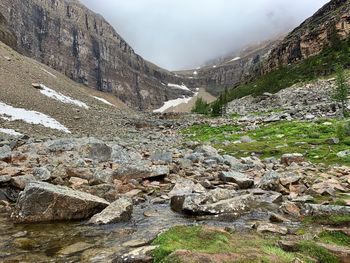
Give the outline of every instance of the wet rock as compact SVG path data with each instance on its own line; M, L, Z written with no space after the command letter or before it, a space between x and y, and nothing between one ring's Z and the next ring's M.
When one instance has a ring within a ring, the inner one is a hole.
M282 155L281 160L281 164L288 165L288 166L292 164L293 163L299 164L305 161L305 160L303 155L299 153L295 153L291 154L286 154Z
M38 167L33 169L33 173L35 178L40 181L46 181L50 180L51 176L51 172L46 168L44 167Z
M0 161L10 162L12 157L12 152L11 148L7 145L0 147Z
M67 187L53 185L43 182L31 182L20 195L16 205L15 210L11 218L18 222L43 222L48 221L71 220L86 219L99 212L109 205L109 203L103 199L83 192L73 190Z
M143 247L137 248L129 252L125 253L121 255L116 255L114 260L111 262L116 263L125 263L123 262L130 263L152 263L153 261L153 254L152 256L153 251L158 247L156 246L145 246Z
M219 177L222 181L227 182L231 182L235 183L242 189L247 189L253 186L254 182L254 180L250 178L246 175L242 173L238 172L231 171L229 172L221 172L219 175Z
M23 175L25 176L20 176L12 177L11 180L11 185L22 190L31 182L36 181L36 178L32 175Z
M89 220L89 224L102 225L128 221L130 220L132 216L133 207L132 200L129 198L123 197L119 199L112 203L100 213L95 215Z
M262 233L274 233L278 234L285 235L288 233L288 229L285 227L269 223L260 223L257 228L257 232Z
M77 242L77 243L70 245L60 250L58 253L61 256L67 256L81 252L82 252L93 247L94 245L84 242Z
M274 171L270 171L266 173L265 174L261 179L257 186L262 189L265 190L270 190L275 191L279 190L280 182L280 174Z

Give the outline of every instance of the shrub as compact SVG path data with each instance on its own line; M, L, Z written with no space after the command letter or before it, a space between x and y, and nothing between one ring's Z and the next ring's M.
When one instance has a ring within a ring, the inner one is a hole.
M196 99L195 105L192 109L193 114L194 113L203 114L208 114L209 112L209 104L200 97Z

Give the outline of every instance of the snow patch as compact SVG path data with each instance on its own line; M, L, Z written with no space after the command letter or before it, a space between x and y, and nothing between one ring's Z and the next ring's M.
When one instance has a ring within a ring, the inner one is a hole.
M57 121L49 116L39 112L27 110L22 108L16 108L6 104L2 102L0 102L0 118L10 121L21 120L28 123L35 124L40 124L44 126L49 128L59 130L67 133L71 133L70 132L67 128Z
M95 99L100 101L108 105L113 106L115 106L113 104L109 102L105 99L99 97L93 96L90 97L96 98Z
M49 88L42 84L40 84L41 90L40 88L40 92L44 95L48 97L66 104L72 104L82 108L89 109L89 107L85 103L78 100L73 99L70 97L66 96L61 93L57 92L56 91Z
M56 78L58 77L55 75L43 68L41 68L41 70L53 77Z
M21 136L24 135L20 133L15 131L16 130L10 129L0 128L0 132L6 134L13 136Z
M218 65L213 65L213 68L216 68L217 66Z
M194 70L193 75L198 75L198 73L199 72L195 71Z
M179 105L184 103L186 104L194 97L197 96L198 93L195 93L193 97L186 97L179 98L172 100L166 101L162 107L153 111L155 113L161 113L172 107L175 107Z
M170 87L184 90L189 91L191 91L188 87L183 84L181 85L176 84L168 83L168 87Z
M238 57L234 58L231 60L230 61L230 62L237 61L241 59L241 57Z

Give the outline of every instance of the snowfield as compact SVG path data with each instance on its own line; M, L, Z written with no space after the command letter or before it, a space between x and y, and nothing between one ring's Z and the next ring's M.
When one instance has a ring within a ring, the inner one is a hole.
M109 102L105 99L99 97L93 96L90 97L96 98L95 99L100 101L108 105L113 106L115 106L113 104Z
M66 133L70 133L70 131L63 125L54 119L49 116L39 112L27 110L22 108L16 108L12 106L6 104L2 102L0 102L0 118L10 121L21 120L28 123L35 124L40 124L46 127L62 131Z
M172 100L166 101L162 107L153 111L155 113L162 113L168 109L172 107L175 107L181 104L186 103L186 104L194 97L197 96L198 93L195 93L193 97L188 97L179 98Z
M0 132L6 134L13 136L22 136L22 134L18 132L14 131L16 130L10 129L0 128Z
M183 84L181 85L176 84L168 83L168 87L180 89L188 91L191 91L188 87Z
M42 84L40 84L41 90L40 88L40 92L44 95L48 97L66 104L70 104L87 109L89 109L89 107L85 103L78 100L73 99L70 97L64 95L49 88Z

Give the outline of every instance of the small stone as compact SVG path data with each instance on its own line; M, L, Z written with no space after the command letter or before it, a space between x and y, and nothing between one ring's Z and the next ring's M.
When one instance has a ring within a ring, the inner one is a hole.
M16 176L11 178L11 185L18 188L22 190L26 188L27 185L31 182L36 181L36 178L32 175L26 175L22 176Z
M335 145L340 143L340 142L339 138L329 138L331 139L327 139L326 142L327 143L331 145Z
M344 158L348 156L350 156L350 150L347 150L339 152L338 151L337 156L340 158Z
M36 179L38 179L40 181L47 181L51 178L51 174L49 170L44 167L33 168L33 173Z

